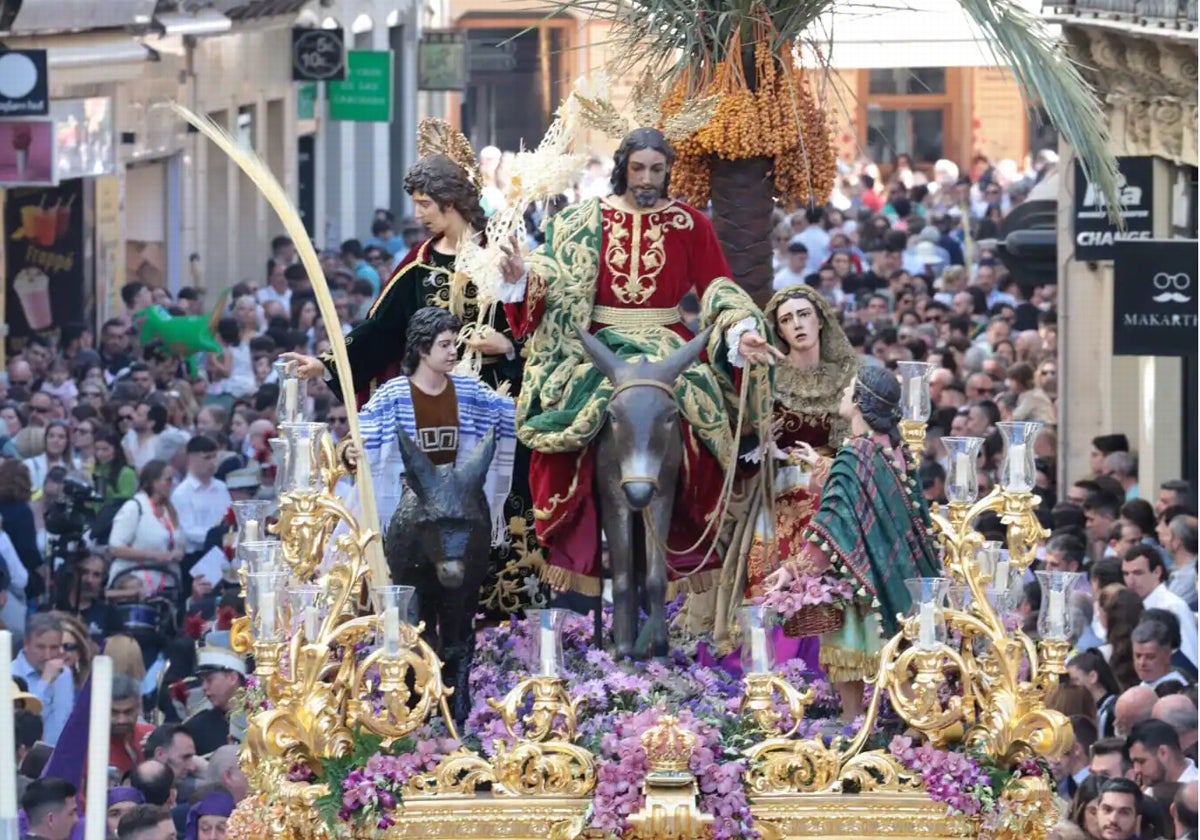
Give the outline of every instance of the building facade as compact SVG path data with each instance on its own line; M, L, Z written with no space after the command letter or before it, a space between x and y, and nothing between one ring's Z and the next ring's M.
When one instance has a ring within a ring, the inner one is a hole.
M1190 355L1116 356L1113 345L1121 328L1113 314L1119 298L1114 260L1086 258L1079 253L1098 240L1079 221L1092 201L1087 185L1073 177L1073 150L1065 144L1060 149L1059 217L1060 480L1087 475L1092 437L1115 432L1125 433L1139 456L1139 480L1143 495L1150 498L1161 481L1184 477L1196 488L1197 448L1197 386L1195 308L1190 317ZM1126 232L1113 234L1116 238L1145 235L1156 240L1196 239L1197 93L1196 3L1192 0L1165 3L1128 0L1076 0L1048 11L1061 26L1073 58L1085 67L1101 98L1110 129L1110 150L1123 161L1123 171L1145 173L1127 177L1127 206L1133 209ZM1148 295L1158 271L1151 258L1137 282ZM1195 284L1196 252L1192 242L1188 284ZM1195 285L1185 297L1194 308Z

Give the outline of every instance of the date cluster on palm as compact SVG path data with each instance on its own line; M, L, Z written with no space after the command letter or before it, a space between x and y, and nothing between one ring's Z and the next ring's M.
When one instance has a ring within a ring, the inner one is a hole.
M776 202L792 207L823 203L829 197L836 173L836 158L829 119L818 101L809 76L791 49L781 55L770 46L778 41L767 22L754 27L752 42L746 43L738 32L733 33L721 59L700 65L675 82L662 105L664 118L686 111L697 98L715 98L716 105L709 120L690 135L674 143L678 157L672 171L672 191L695 206L706 206L711 198L713 165L719 160L734 161L768 158Z

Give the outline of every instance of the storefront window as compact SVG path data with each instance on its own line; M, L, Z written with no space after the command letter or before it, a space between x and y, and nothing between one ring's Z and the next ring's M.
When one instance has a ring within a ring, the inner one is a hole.
M946 68L895 68L893 69L873 69L869 71L868 93L872 95L909 95L942 94L946 93Z
M887 109L872 105L868 107L867 153L877 164L893 164L898 154L907 154L915 161L934 161L944 156L944 141L945 109Z

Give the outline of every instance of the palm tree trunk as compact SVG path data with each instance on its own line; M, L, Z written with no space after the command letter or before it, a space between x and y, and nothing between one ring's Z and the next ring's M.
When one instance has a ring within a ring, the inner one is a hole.
M711 174L711 195L714 225L719 241L730 264L734 279L760 306L765 306L773 291L771 224L773 205L772 159L764 157L729 161L718 158L713 158Z

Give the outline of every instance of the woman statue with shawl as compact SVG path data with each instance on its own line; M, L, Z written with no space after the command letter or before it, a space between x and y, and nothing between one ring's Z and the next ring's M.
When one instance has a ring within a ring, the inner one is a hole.
M829 458L849 431L849 425L837 412L843 392L858 370L859 360L826 300L810 285L793 285L776 292L764 311L775 345L786 355L776 366L773 393L773 444L743 458L758 461L762 468L749 483L748 514L738 518L724 561L714 627L714 640L721 651L731 648L730 628L744 599L761 598L765 579L789 560L798 558L803 544L801 537L819 501L810 479L809 467L796 456L796 447L804 445ZM828 621L816 611L792 620L788 629L791 636L816 636L822 628L805 630L799 622L811 625L811 619ZM815 643L792 653L815 666Z
M895 374L883 368L863 366L844 391L838 415L850 424L851 436L840 447L831 463L803 443L794 450L798 457L813 468L809 483L819 485L820 505L802 534L803 548L765 581L765 603L785 616L803 615L809 605L829 601L837 620L820 630L820 663L841 696L844 717L851 720L861 714L864 676L875 672L883 639L898 631L896 617L911 608L905 579L940 575L940 562L934 550L929 513L914 466L900 441L901 393Z

